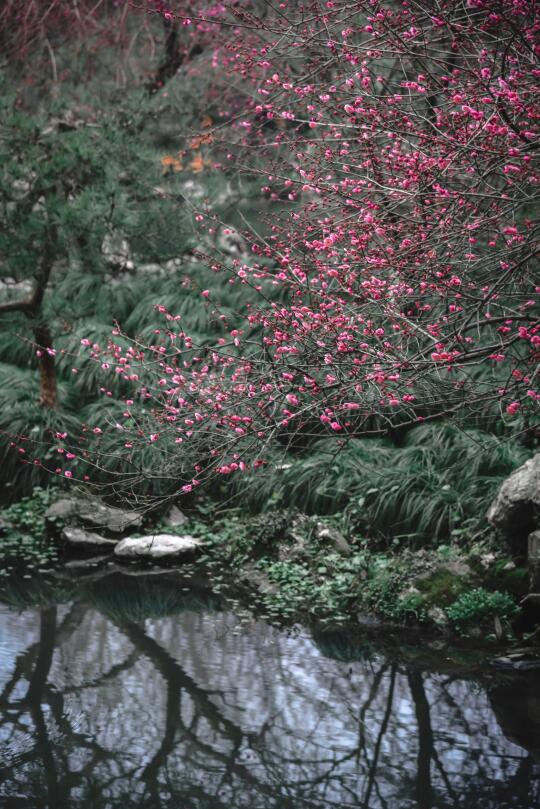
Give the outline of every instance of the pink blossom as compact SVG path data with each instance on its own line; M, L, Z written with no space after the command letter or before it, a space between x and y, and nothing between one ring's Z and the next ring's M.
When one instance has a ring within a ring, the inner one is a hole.
M521 406L519 402L515 401L511 403L506 407L506 412L510 415L515 415L515 413L519 410Z

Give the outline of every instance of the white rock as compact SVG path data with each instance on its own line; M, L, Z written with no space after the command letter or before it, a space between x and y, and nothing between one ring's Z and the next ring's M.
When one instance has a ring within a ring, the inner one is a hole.
M189 557L200 551L203 545L202 540L191 536L178 536L170 534L154 534L141 537L128 537L120 541L113 550L116 557L127 559L177 559L185 556Z

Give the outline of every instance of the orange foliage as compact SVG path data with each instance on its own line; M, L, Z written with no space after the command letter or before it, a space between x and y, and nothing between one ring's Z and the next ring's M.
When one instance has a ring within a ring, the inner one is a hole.
M163 174L166 175L172 173L180 172L182 170L183 166L180 153L179 152L178 156L170 155L166 155L160 159L163 169Z

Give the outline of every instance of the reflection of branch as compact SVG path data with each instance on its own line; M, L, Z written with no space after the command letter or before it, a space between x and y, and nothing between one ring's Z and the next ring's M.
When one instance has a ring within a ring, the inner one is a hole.
M371 793L376 780L378 762L382 740L387 729L392 710L392 706L396 677L396 667L394 663L391 668L390 676L390 680L387 698L387 704L374 749L373 759L369 769L367 780L367 789L362 804L367 809L369 809Z
M55 648L56 634L57 607L49 607L40 611L40 633L38 653L35 666L30 679L28 690L22 703L28 703L31 715L35 725L36 745L35 752L42 758L47 784L48 803L50 807L62 807L64 803L59 785L56 765L41 704L49 673Z
M29 672L36 656L39 650L39 643L36 642L23 652L17 656L13 673L5 685L0 697L0 706L9 705L9 696L14 689L21 678L25 676L30 679Z
M153 796L155 802L158 803L159 793L159 789L157 779L158 771L166 762L169 755L173 750L175 745L175 736L180 716L181 696L182 692L175 681L167 680L167 697L165 727L161 745L147 765L144 770L141 777L148 787Z
M432 757L435 765L444 783L449 796L454 802L457 806L458 801L458 797L456 792L453 788L449 777L447 773L444 769L443 765L434 745L432 751Z
M432 804L432 794L430 764L430 760L432 760L442 779L449 796L457 805L458 797L452 786L451 782L435 747L434 737L431 725L430 708L425 691L423 679L419 672L411 671L408 675L408 680L415 707L419 736L418 766L417 775L417 799L419 809L429 809ZM453 702L450 707L457 707ZM470 729L467 734L471 735L472 731Z
M417 809L432 809L432 791L430 770L433 753L433 735L430 716L430 707L426 697L422 675L417 671L413 670L408 673L408 680L412 697L414 702L419 736L418 763L416 785Z
M40 618L40 635L38 653L35 666L31 676L25 700L32 702L39 702L41 698L49 673L55 646L56 634L56 618L57 612L56 607L49 607L41 611Z
M106 672L100 676L79 685L66 686L62 689L64 694L77 693L82 690L98 688L109 680L113 679L123 672L131 668L137 662L138 656L138 652L132 651L124 661L113 666Z
M375 674L367 699L363 705L358 718L359 732L358 750L357 759L357 765L360 761L360 755L362 751L366 752L366 725L365 716L377 694L383 676L386 672L389 666L384 663Z
M17 656L13 674L7 682L0 696L0 705L8 703L9 696L21 678L25 677L30 680L35 657L39 653L40 645L40 639L32 644L22 653ZM85 607L79 602L75 602L56 630L56 643L58 646L77 629L85 614Z
M447 686L451 685L454 682L459 681L459 677L457 676L447 678L440 686L441 694L440 701L442 696L447 706L455 711L455 721L461 720L463 732L468 736L474 735L474 731L469 722L463 710L464 706L459 704L449 691L447 690Z
M142 628L133 622L127 621L117 623L118 628L125 634L136 649L151 661L167 682L173 683L179 688L186 690L194 702L201 710L214 729L219 730L220 726L224 728L232 738L237 737L242 737L242 731L240 727L222 715L217 707L210 698L210 694L222 692L210 692L200 687L171 656L166 650L152 638L147 635Z

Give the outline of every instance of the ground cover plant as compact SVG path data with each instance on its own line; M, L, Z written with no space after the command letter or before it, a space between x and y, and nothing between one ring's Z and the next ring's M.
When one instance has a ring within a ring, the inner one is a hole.
M530 634L530 627L515 628L522 615L519 603L527 588L527 569L516 565L491 536L465 542L456 540L436 548L377 547L370 536L348 531L343 517L308 517L296 511L275 511L253 518L238 508L217 510L210 500L190 512L186 523L174 530L203 538L206 550L200 560L216 591L248 602L252 608L271 620L289 625L299 620L327 627L360 625L367 631L400 626L421 627L435 634L470 636L490 642Z

